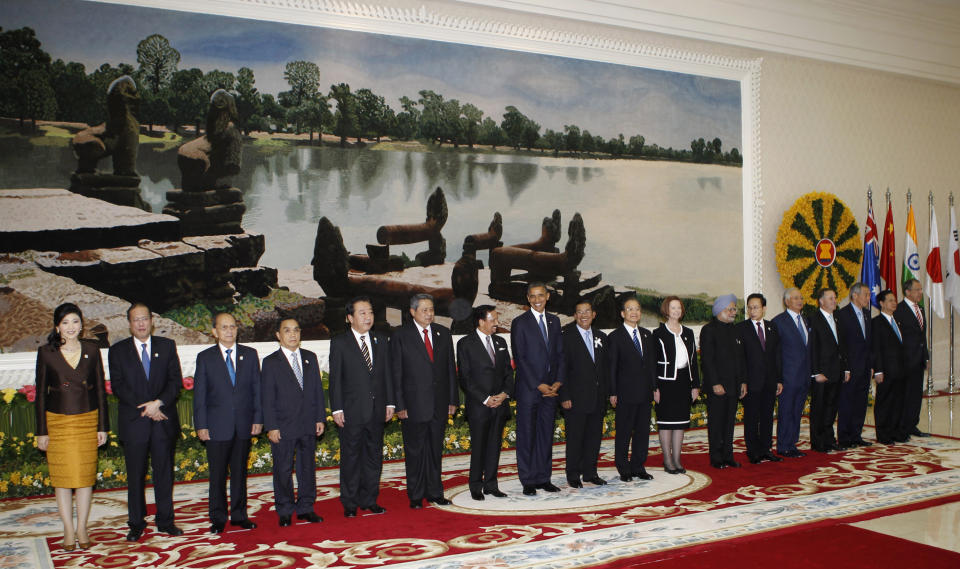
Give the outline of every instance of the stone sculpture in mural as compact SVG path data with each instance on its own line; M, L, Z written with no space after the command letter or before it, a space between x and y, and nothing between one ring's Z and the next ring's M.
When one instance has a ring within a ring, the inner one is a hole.
M242 136L237 126L238 114L234 97L222 88L212 94L206 121L206 130L205 134L179 147L177 159L182 178L181 189L167 191L166 197L169 202L162 212L179 217L184 235L217 235L242 233L241 221L246 208L241 190L231 186L226 179L240 172L242 149Z
M71 191L119 205L133 206L151 212L150 207L143 201L140 190L140 178L136 170L136 165L139 140L139 123L136 115L139 111L140 96L134 81L130 76L124 75L111 82L107 91L107 105L108 117L105 123L84 129L72 138L72 148L78 160L77 168L71 178ZM100 173L97 168L99 162L109 156L113 163L113 174Z

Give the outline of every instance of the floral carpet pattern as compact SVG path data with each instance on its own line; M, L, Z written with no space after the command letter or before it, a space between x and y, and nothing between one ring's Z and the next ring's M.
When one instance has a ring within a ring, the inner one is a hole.
M18 565L13 548L39 537L47 537L54 567L218 568L389 567L406 568L583 567L665 550L905 506L960 495L960 440L933 436L915 444L881 445L828 454L810 453L806 458L717 470L708 467L706 431L689 431L684 444L686 475L665 475L653 436L647 465L654 480L621 482L612 468L613 440L604 440L600 473L610 484L570 489L563 474L563 444L554 447L554 481L563 491L531 497L522 496L512 451L502 453L500 487L509 497L473 502L466 484L470 457L459 455L444 458L445 489L453 504L414 511L407 509L403 462L385 463L379 500L389 513L344 520L338 498L339 470L319 470L317 512L327 519L323 524L295 523L291 528L277 528L270 476L250 477L248 511L260 527L252 532L230 528L220 536L208 533L207 482L182 483L175 486L176 522L186 533L176 538L156 533L149 515L147 532L137 544L126 543L126 494L122 489L96 492L91 522L92 549L67 553L58 548L60 525L52 497L0 501L0 567L42 567L43 550L35 553L37 561ZM743 441L738 438L736 451L742 459Z

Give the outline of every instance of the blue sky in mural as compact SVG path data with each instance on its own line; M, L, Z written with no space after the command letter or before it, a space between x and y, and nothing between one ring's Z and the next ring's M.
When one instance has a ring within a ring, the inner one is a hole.
M88 73L104 62L136 64L136 43L153 33L164 35L181 54L180 68L218 69L231 72L245 66L253 69L260 92L275 94L288 88L282 77L285 63L300 59L316 62L321 69L321 90L326 91L332 83L347 82L353 90L366 87L383 96L395 110L399 110L398 98L404 95L417 100L417 92L425 88L462 103L472 103L499 122L507 105L512 105L547 129L562 130L565 124L575 124L605 138L643 134L649 143L688 149L691 139L721 137L724 150L741 146L741 106L739 82L620 65L407 38L73 0L2 0L1 28L32 27L52 58L85 63Z

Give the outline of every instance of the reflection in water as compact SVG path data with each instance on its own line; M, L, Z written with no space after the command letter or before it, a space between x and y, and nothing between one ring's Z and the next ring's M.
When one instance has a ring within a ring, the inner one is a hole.
M580 270L603 272L606 281L680 293L718 293L742 289L741 169L720 166L627 160L604 160L443 152L374 151L369 149L305 146L277 150L248 145L244 147L243 167L231 184L243 190L247 209L242 225L246 230L266 235L266 251L260 263L282 269L296 268L310 263L317 221L325 215L341 228L347 250L362 253L380 225L422 222L428 195L440 185L448 200L449 218L444 230L450 261L456 259L465 235L486 231L494 210L503 213L505 244L526 242L539 237L541 218L556 208L563 213L561 248L565 245L567 224L576 211L582 214L587 232L586 254ZM4 187L67 187L76 162L69 147L34 147L19 139L0 139L0 151L7 151L0 165L0 184ZM175 148L162 152L143 144L137 158L144 198L157 212L163 208L166 191L180 186ZM415 255L424 244L391 247L391 253ZM709 239L696 229L709 227ZM624 228L629 228L631 239L624 240Z
M697 177L697 183L701 189L706 189L709 185L709 187L718 191L722 191L722 181L720 177L717 176L713 177Z

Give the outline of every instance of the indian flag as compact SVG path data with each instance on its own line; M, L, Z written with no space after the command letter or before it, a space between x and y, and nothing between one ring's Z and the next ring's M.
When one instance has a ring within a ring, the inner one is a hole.
M911 279L919 279L920 262L918 252L916 225L912 205L909 205L905 234L905 240L901 280L901 284Z

